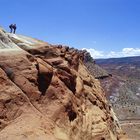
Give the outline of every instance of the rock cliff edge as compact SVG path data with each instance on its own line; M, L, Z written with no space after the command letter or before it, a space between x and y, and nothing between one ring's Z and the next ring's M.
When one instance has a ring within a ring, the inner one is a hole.
M92 77L83 63L84 54L80 51L65 46L57 45L53 45L34 39L25 36L9 34L0 29L0 140L124 140L124 135L119 125L119 123L111 107L108 103L98 80Z

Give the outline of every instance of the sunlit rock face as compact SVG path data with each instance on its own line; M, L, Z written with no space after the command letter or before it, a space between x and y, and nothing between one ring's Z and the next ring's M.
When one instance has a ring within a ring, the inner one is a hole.
M14 43L12 41L9 37L7 33L6 35L6 33L1 27L0 30L0 49L19 49L19 47Z
M19 48L20 51L1 51L5 47L0 47L0 113L0 140L76 140L121 140L125 139L116 117L112 109L109 105L106 99L103 91L98 80L92 77L83 63L83 52L65 46L57 45L53 45L27 37L5 33L6 32L1 31L1 42L12 48Z

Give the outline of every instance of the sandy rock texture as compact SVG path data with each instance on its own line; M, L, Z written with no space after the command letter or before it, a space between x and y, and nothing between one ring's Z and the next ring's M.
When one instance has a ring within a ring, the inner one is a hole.
M119 123L112 109L109 105L106 99L103 91L98 80L92 77L83 63L83 54L79 51L66 46L56 45L51 45L39 41L30 43L24 42L27 38L19 36L9 34L9 40L14 43L22 49L23 44L23 50L13 51L0 51L0 140L72 140L125 140L124 135L119 125ZM28 42L31 41L28 37ZM19 40L21 45L19 46Z

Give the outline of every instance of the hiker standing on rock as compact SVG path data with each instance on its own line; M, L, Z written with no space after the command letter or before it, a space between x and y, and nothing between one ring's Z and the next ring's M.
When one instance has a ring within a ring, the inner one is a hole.
M10 26L9 24L10 32L11 34L13 32L15 35L16 29L17 29L16 24L11 24Z
M9 25L10 31L11 34L13 30L13 24L11 24Z
M15 34L17 28L15 23L13 26L14 32L13 33Z

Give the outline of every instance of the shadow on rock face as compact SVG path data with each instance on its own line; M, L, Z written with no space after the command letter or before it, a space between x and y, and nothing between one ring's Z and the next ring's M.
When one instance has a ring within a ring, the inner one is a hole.
M43 65L39 63L36 65L36 67L38 71L38 80L37 78L38 85L38 87L39 91L43 94L41 95L45 95L46 91L48 88L51 82L53 74L53 71L49 69Z

